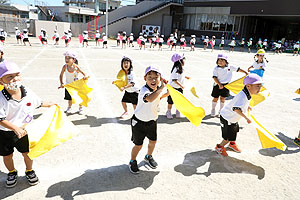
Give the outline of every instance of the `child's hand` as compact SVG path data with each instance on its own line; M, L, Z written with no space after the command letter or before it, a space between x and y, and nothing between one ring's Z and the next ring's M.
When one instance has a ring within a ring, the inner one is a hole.
M123 91L126 89L123 87L121 87L120 90Z
M58 88L58 89L63 88L64 88L64 84L61 84Z
M189 80L190 79L192 78L190 77L184 77Z
M251 111L252 111L252 107L248 106L248 112Z
M89 78L89 76L86 77L85 75L83 78L83 80L88 80Z
M161 78L161 87L160 85L159 89L163 89L166 85L168 83L165 79Z
M219 89L223 89L225 87L221 84L219 84Z
M17 127L13 130L19 139L26 135L27 133L25 129L18 127Z
M252 121L248 118L246 118L246 120L248 124L252 123Z

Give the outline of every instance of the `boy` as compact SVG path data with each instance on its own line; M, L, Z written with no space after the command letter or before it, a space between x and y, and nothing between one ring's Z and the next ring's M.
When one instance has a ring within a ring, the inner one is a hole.
M4 85L4 89L0 92L0 156L3 156L4 163L9 172L6 182L6 187L10 188L15 186L17 182L18 173L14 166L13 157L14 147L23 155L26 168L26 177L30 185L36 185L39 181L34 170L32 170L33 161L28 157L29 147L28 135L23 127L33 119L33 112L35 108L42 107L49 107L55 104L52 104L43 102L39 97L29 89L22 86L21 81L20 70L15 63L5 61L0 64L0 84Z
M158 106L160 101L161 93L165 87L164 80L161 76L161 72L158 68L153 66L149 66L145 72L144 80L146 81L146 85L142 87L139 93L137 106L134 112L134 114L131 120L132 136L132 140L135 145L132 150L131 155L131 159L129 164L129 168L130 172L134 174L138 174L139 170L136 158L143 145L143 142L146 136L149 139L148 152L144 159L148 164L151 168L155 169L158 165L152 156L156 142L157 138L157 126L158 110ZM161 86L158 86L160 82L161 82Z
M298 146L300 147L300 130L299 133L298 137L294 139L294 143Z
M249 104L252 94L258 94L260 90L262 85L262 81L261 77L256 74L250 74L244 78L243 83L245 85L244 89L240 92L221 110L220 115L220 120L223 140L221 143L216 145L216 152L224 156L228 156L224 146L229 143L230 143L228 147L234 151L240 153L241 151L235 143L237 135L239 131L239 126L238 121L243 117L249 125L252 121L248 118L246 113L250 110Z

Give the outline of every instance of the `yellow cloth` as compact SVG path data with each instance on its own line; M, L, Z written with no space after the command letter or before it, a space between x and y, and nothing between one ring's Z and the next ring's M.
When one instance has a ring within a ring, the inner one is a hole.
M250 117L252 121L253 126L256 128L259 139L260 139L261 145L263 148L263 149L267 148L271 148L276 147L276 148L281 150L284 151L286 150L286 145L279 139L273 134L266 129L259 123L257 121L251 113L250 116Z
M185 89L191 92L195 97L199 98L199 95L198 97L197 93L196 89L194 85L195 85L193 81L189 79L185 79Z
M190 90L193 95L198 98L200 97L197 95L195 87L192 87Z
M79 133L79 129L68 119L61 109L57 106L52 106L37 119L32 122L25 127L29 138L29 152L28 156L32 159L36 158L45 153L49 151L53 148L72 138L73 135Z
M194 106L193 104L186 99L183 95L168 84L167 83L167 87L171 97L175 105L179 112L183 114L193 125L198 126L199 126L202 120L205 116L205 112L203 108Z
M4 89L4 86L2 85L0 85L0 91Z
M86 107L89 105L87 105L91 100L89 94L93 89L88 87L86 84L87 82L87 80L80 79L69 84L65 85L65 87L71 96L72 98L72 103L75 104L76 102Z
M127 76L124 70L122 68L117 75L117 80L116 80L112 83L115 85L121 90L121 87L123 87L127 85L128 79L127 81Z
M295 91L296 94L300 94L300 88Z
M264 86L262 86L260 91L259 93L255 95L251 95L250 106L252 107L260 103L266 99L270 94ZM226 85L225 84L225 88L226 88L235 94L239 93L244 87L243 81L245 77L245 76L241 78Z

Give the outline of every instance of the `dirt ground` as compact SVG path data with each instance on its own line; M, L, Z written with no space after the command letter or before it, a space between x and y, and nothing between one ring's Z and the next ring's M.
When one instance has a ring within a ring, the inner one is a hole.
M272 51L265 54L269 62L264 76L265 86L271 94L267 100L254 108L253 112L260 123L277 136L287 145L288 149L284 152L276 149L262 149L256 130L242 119L240 123L241 130L238 134L237 142L243 152L239 154L229 151L229 157L223 158L214 151L215 145L221 142L221 131L218 118L209 117L212 99L210 95L213 87L212 71L216 64L216 56L222 51L198 48L192 53L189 49L181 50L177 47L177 52L184 53L186 58L185 72L191 76L199 95L199 99L192 97L187 91L185 96L196 105L205 108L206 116L197 128L185 118L168 120L165 115L167 108L166 99L161 100L158 123L158 141L153 156L159 164L158 168L153 170L146 166L143 161L147 148L147 140L138 157L141 173L135 176L128 171L128 164L132 147L130 119L121 120L118 118L123 112L121 101L123 95L112 83L120 69L120 61L124 55L132 58L135 73L141 87L144 83L143 76L144 69L151 64L159 65L163 71L164 76L169 79L172 66L171 57L173 53L166 45L162 51L155 49L138 50L137 44L134 48L122 49L116 46L116 41L109 41L109 49L102 49L91 42L88 48L81 48L77 39L73 39L69 48L65 48L62 40L60 46L54 46L52 40L48 46L41 46L37 38L30 38L33 47L17 45L14 38L8 38L5 48L5 59L15 62L22 68L23 83L34 91L44 100L58 103L65 110L68 103L63 99L65 90L58 90L59 82L59 74L64 63L63 53L68 49L76 50L79 55L79 65L90 77L89 84L94 88L92 101L84 111L84 115L72 114L68 118L81 130L80 134L63 144L34 160L34 168L41 182L34 187L29 186L24 175L25 167L21 154L16 152L14 156L15 164L20 176L16 187L11 189L4 188L7 171L2 161L0 165L0 199L65 199L181 199L298 199L300 190L299 159L300 148L293 144L293 139L298 135L300 114L300 96L293 92L300 87L299 77L300 73L299 66L300 57L289 54L274 55ZM253 62L254 53L223 51L228 55L230 64L246 70ZM243 73L234 73L233 80L243 76ZM35 116L39 116L46 109L38 109ZM131 116L133 111L132 106L128 105ZM78 105L73 105L73 110L78 111Z

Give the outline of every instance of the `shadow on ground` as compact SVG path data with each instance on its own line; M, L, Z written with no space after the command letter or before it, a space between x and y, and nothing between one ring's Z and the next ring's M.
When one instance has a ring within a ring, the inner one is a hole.
M49 187L47 193L46 197L50 198L51 197L59 196L65 200L69 200L74 198L74 196L95 193L99 193L109 191L124 191L136 188L141 188L145 190L150 187L153 183L154 179L159 173L154 171L141 171L139 175L134 175L129 172L128 165L120 165L101 169L89 170L84 173L84 174L69 181L65 181L57 183Z
M199 175L203 175L207 177L214 173L236 173L251 174L256 175L258 179L263 179L265 175L265 171L262 167L254 165L251 163L231 157L224 157L218 154L214 151L210 149L189 153L185 155L183 163L175 166L174 171L181 173L185 176ZM198 168L207 164L209 164L208 170L203 171L201 168L199 172Z
M293 142L294 139L291 138L285 135L281 132L277 132L279 133L276 135L287 147L288 148L284 151L274 148L265 149L261 149L260 148L259 153L264 156L275 157L279 155L286 154L291 154L298 153L300 152L300 148L295 144Z

